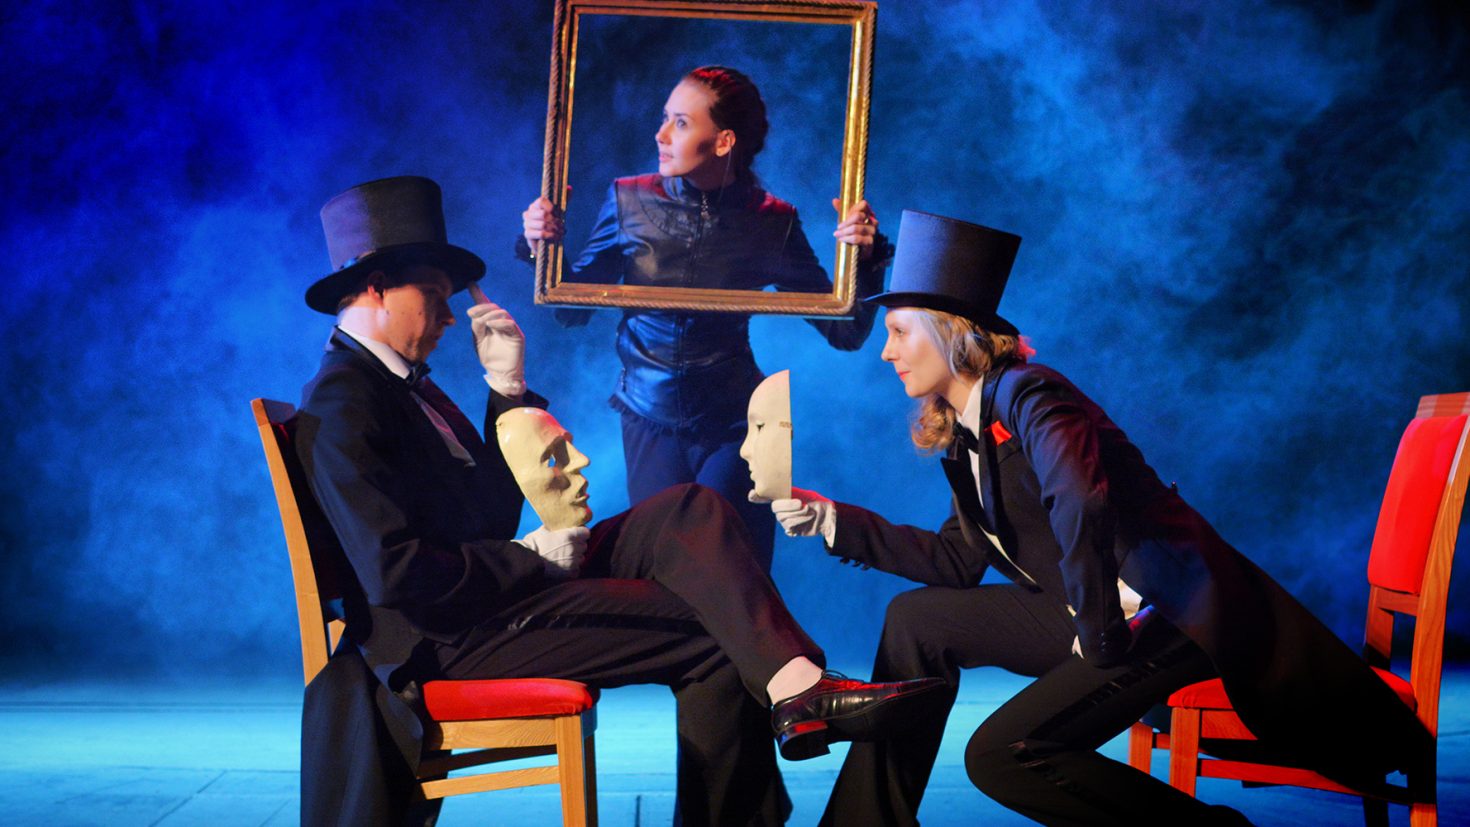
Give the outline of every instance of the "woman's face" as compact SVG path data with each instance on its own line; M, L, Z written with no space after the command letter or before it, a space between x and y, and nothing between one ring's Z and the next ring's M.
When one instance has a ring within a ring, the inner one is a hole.
M885 316L887 338L880 358L893 365L907 395L912 398L920 398L933 394L945 395L954 379L946 359L919 320L920 311L912 308L895 307L888 310Z
M715 95L699 82L684 80L673 89L664 107L662 123L655 136L658 153L658 172L665 177L686 176L700 189L713 189L724 183L730 171L731 155L735 139L733 130L718 130L709 112Z

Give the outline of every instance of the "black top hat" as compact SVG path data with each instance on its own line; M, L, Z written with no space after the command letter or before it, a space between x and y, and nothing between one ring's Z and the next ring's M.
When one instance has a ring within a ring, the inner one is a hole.
M430 179L411 175L376 180L355 186L328 201L320 212L333 271L312 285L304 296L309 307L322 313L336 314L339 300L361 288L363 278L377 268L426 263L446 271L456 292L483 275L487 267L479 257L465 249L447 243L440 187Z
M889 291L868 297L863 301L887 307L915 307L939 310L967 318L992 332L1014 335L1019 331L996 312L1021 241L1019 236L990 228L924 212L903 210Z

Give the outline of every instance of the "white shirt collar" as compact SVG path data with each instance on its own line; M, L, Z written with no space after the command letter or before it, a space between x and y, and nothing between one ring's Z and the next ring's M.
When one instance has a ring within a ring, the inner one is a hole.
M979 421L980 417L983 382L983 376L975 382L964 409L960 414L959 423L978 439L980 432Z
M410 371L410 364L401 355L388 345L368 337L365 332L351 330L347 323L340 323L337 328L367 349L391 372L400 378L406 379Z

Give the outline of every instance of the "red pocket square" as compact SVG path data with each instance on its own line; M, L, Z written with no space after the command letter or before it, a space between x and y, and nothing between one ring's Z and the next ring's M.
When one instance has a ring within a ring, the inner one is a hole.
M985 430L995 445L1000 445L1012 438L1012 434L1005 428L1001 422L995 421L986 428Z

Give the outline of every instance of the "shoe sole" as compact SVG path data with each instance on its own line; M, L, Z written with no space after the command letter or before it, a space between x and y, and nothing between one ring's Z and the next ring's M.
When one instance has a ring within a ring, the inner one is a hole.
M828 725L821 721L809 721L791 727L778 734L778 745L782 757L789 761L801 761L830 753L827 735Z
M882 717L890 715L895 707L901 707L913 699L924 696L945 685L942 680L869 706L860 711L816 721L807 721L788 728L777 734L778 743L782 757L792 761L805 760L830 753L829 743L833 741L859 741L874 740L873 733L880 725ZM841 725L858 722L857 733ZM834 723L840 725L835 729L831 727Z

